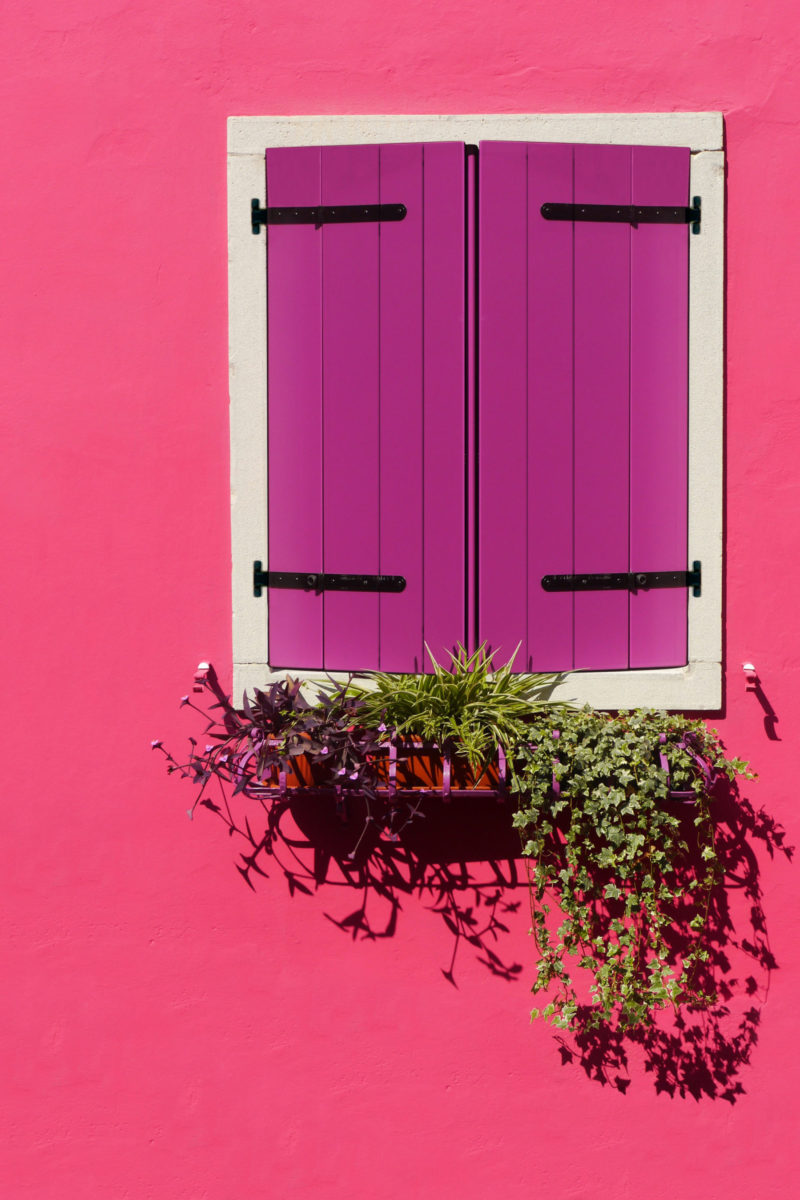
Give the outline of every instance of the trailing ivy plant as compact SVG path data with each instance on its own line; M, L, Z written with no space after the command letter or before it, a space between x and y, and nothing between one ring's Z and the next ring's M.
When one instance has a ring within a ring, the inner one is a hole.
M372 688L362 694L362 720L374 727L381 725L399 738L416 737L466 759L475 772L496 756L498 746L508 747L525 738L528 725L535 713L548 707L547 696L559 676L551 674L513 674L512 669L517 650L507 663L495 669L492 664L494 653L488 653L485 642L470 654L459 644L448 667L439 664L426 644L433 670L430 674L402 675L370 673Z
M532 933L538 953L533 993L544 993L547 1004L531 1012L560 1028L586 1029L613 1025L623 1029L650 1024L657 1009L684 1004L706 1006L714 1000L703 984L708 953L704 944L711 894L723 874L715 847L712 790L718 773L732 782L738 774L752 779L744 762L725 756L716 733L699 720L642 710L615 716L587 709L539 715L516 751L512 788L519 802L514 822L522 838L523 854L530 859Z

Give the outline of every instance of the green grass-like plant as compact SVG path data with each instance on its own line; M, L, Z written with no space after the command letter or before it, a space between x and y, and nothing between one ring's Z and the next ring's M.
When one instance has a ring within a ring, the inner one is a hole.
M376 672L369 675L372 687L362 693L362 718L367 725L384 725L391 736L417 738L426 743L432 743L467 760L473 770L478 770L494 757L498 744L508 748L526 736L526 728L535 714L550 705L547 697L559 676L551 674L513 674L512 669L517 650L508 662L494 670L492 663L494 653L488 653L485 642L470 654L459 644L448 668L440 664L426 645L433 668L432 674L398 675Z

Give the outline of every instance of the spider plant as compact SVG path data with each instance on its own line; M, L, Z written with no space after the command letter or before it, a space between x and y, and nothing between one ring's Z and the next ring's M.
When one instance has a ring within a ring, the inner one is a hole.
M493 655L483 643L471 654L459 643L455 653L449 652L450 667L439 664L427 644L426 649L433 667L433 673L416 675L396 675L371 671L363 688L355 681L362 692L362 719L366 725L384 725L399 737L415 737L466 758L473 770L479 770L492 758L498 745L510 747L525 734L526 725L535 711L549 706L548 696L559 676L552 674L513 674L511 669L520 646L503 666L493 669Z

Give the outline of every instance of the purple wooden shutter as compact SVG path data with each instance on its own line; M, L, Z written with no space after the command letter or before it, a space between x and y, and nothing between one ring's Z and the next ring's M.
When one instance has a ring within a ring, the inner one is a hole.
M484 142L480 150L478 636L508 655L521 640L517 669L559 670L673 666L686 662L687 591L545 593L540 585L543 574L687 570L688 226L547 221L539 214L542 202L688 205L689 150L666 148Z
M267 226L268 304L269 570L403 575L408 583L403 593L308 592L271 588L269 595L269 653L271 665L310 669L420 671L425 667L424 642L440 655L465 637L464 483L464 147L445 144L272 149L267 151L267 205L294 206L403 203L408 215L401 222Z

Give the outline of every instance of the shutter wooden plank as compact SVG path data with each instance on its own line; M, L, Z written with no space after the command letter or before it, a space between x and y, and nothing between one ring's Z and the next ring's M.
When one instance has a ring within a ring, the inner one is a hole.
M574 594L548 593L540 586L543 574L573 574L573 223L545 221L540 212L543 202L573 203L573 146L553 143L528 145L528 501L528 669L560 672L573 666Z
M683 570L689 567L687 541L688 392L688 267L689 233L686 225L642 225L634 230L631 241L631 439L630 564L633 571ZM672 667L687 662L687 590L681 589L652 590L633 594L630 599L630 667ZM689 149L641 147L633 149L632 202L643 205L685 205L689 203Z
M324 571L334 573L379 573L379 409L378 314L379 310L378 223L323 224L323 497L325 520ZM378 594L327 592L324 596L324 667L329 670L357 670L374 668L378 661ZM378 203L378 146L342 146L322 149L322 205Z
M515 666L524 670L528 658L527 635L527 564L528 530L527 393L527 148L525 143L481 143L479 162L478 474L478 637L496 651L496 665L506 660L522 640Z
M423 491L422 464L423 430L422 378L423 362L422 289L423 284L423 146L398 144L380 147L380 202L406 204L407 214L404 221L380 225L380 573L403 575L407 585L404 593L379 595L380 635L380 669L395 672L420 672L423 667Z
M313 226L267 226L268 298L268 558L270 570L320 572L323 562L321 356L321 241ZM269 589L269 662L276 667L288 666L312 669L323 666L323 597L311 593ZM266 204L312 206L320 203L320 152L318 148L268 149L266 156Z
M576 221L574 228L575 266L574 530L575 572L608 573L628 570L629 418L630 227L626 224ZM575 594L575 667L589 669L622 669L628 667L628 594L624 592L581 592ZM575 203L629 204L631 199L631 151L629 147L580 145L575 148Z
M424 517L424 636L437 659L447 661L444 650L465 639L465 386L465 248L464 145L459 143L426 144L424 151L424 420L423 475L425 496ZM426 657L425 670L431 669Z

